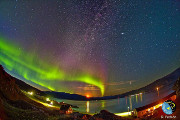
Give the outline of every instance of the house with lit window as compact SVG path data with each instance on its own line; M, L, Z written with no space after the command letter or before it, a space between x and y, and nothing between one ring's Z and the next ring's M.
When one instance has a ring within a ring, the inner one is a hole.
M61 105L60 109L60 113L63 114L69 114L73 113L73 109L72 109L71 105L66 105L68 104L64 105Z
M140 118L145 117L143 116L149 115L147 116L153 115L154 111L158 108L162 106L163 102L167 101L165 100L170 100L174 101L176 98L176 92L174 92L172 93L166 97L155 102L142 107L136 108L132 111L132 115L137 117Z

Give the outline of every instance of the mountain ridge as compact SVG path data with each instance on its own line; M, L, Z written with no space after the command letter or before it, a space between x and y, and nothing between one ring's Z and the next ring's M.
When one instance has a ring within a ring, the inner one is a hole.
M87 98L84 96L76 94L72 94L63 92L49 91L42 91L28 84L23 81L11 76L14 80L15 84L17 84L20 89L27 91L33 91L40 95L44 96L44 95L53 97L61 99L79 100L101 100L114 99L123 97L134 94L140 93L141 92L145 92L154 91L156 90L151 88L155 86L159 86L161 83L161 86L165 86L163 85L170 83L170 84L174 84L176 80L180 77L180 67L175 70L167 75L145 86L138 89L127 92L122 94L110 96L99 97L95 97ZM4 70L2 66L0 65L1 66L0 69L2 69ZM5 74L8 76L8 73Z
M156 89L152 89L155 85L156 87L158 86L162 87L163 86L166 84L170 83L171 85L175 85L174 84L178 78L179 76L180 78L180 67L178 68L172 72L165 76L145 86L138 89L127 92L122 94L110 96L99 97L95 97L87 98L85 96L77 95L80 96L81 98L85 98L82 100L102 100L113 99L120 98L134 94L140 93L141 92L145 92L156 91ZM56 98L61 98L63 97L58 97L63 93L59 92L50 91L52 92L47 91L49 92L46 92L46 93L51 95ZM78 100L80 99L72 99L74 100ZM76 95L78 94L74 94ZM75 97L77 98L77 96ZM66 99L68 99L67 97Z

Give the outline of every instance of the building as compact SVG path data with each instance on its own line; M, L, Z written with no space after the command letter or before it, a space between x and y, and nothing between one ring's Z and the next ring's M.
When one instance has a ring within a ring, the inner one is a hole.
M173 102L176 98L176 92L174 92L172 93L166 97L155 102L142 107L136 108L133 110L132 115L140 118L146 116L148 116L153 115L154 111L158 108L162 106L163 102L167 100L172 100Z
M69 104L65 105L61 105L60 109L60 113L63 114L69 114L73 113L73 109L72 109L71 105L67 105Z

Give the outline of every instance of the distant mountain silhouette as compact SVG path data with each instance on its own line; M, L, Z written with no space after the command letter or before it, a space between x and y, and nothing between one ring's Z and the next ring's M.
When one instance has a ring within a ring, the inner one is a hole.
M180 68L177 69L173 72L164 77L159 79L148 85L139 89L134 90L121 94L112 96L96 97L87 98L84 96L79 95L75 94L71 94L60 92L46 91L45 93L50 95L56 98L64 99L81 100L101 100L114 99L123 97L135 94L142 92L152 92L157 90L155 89L157 86L160 87L165 87L167 85L173 86L175 82L178 78L179 76L180 78Z
M28 84L23 81L16 78L13 79L15 79L15 83L18 85L21 90L30 91L32 91L39 95L44 96L48 95L46 94L45 93L45 92L38 89Z
M155 81L148 85L138 89L134 90L131 91L123 94L114 96L114 97L118 97L120 96L122 97L130 95L135 94L142 92L151 92L156 91L156 87L166 87L168 84L168 86L172 86L172 88L178 78L180 77L180 68L179 68L177 69L171 73L166 76L159 79Z
M18 84L18 86L19 88L26 91L33 91L40 95L45 96L43 95L48 95L57 98L62 99L79 100L99 100L114 99L124 97L129 95L136 94L142 92L152 92L156 90L155 87L158 86L163 87L167 85L171 85L173 86L175 82L180 76L180 68L177 69L173 72L164 77L159 79L148 85L144 87L134 90L121 94L112 96L96 97L87 98L84 96L76 94L71 94L63 92L47 91L42 91L20 80L11 76L4 71L2 65L0 69L0 74L2 74L8 78L10 78L11 84L15 86L13 87L16 88ZM12 95L15 96L17 95ZM6 88L7 90L7 87Z
M76 100L89 100L84 96L76 94L72 94L61 92L49 91L45 91L45 93L51 96L56 98L63 99Z

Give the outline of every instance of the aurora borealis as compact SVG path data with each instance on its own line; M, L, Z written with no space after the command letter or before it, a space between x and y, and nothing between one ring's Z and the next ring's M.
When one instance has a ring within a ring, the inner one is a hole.
M14 0L0 0L0 64L12 75L40 89L79 94L83 95L90 94L90 96L100 96L113 95L122 93L145 86L153 81L166 75L180 66L180 16L179 8L180 4L179 0L152 0L148 1L136 0L45 0L28 1Z
M13 71L11 70L15 70L16 73L22 76L27 80L29 80L35 83L44 87L46 87L51 90L56 91L54 90L60 91L59 88L60 87L52 86L49 83L49 81L53 80L57 80L64 81L64 80L69 81L77 81L82 82L96 86L101 89L100 90L102 95L104 94L104 88L103 83L99 80L92 77L88 75L81 75L71 76L65 75L63 71L56 67L55 66L46 64L45 62L35 57L36 56L30 53L24 52L23 52L20 50L17 49L20 47L16 46L11 45L13 44L7 43L4 41L9 41L3 38L0 38L0 50L2 51L0 55L0 63L6 66L8 70ZM31 75L33 72L33 76Z

